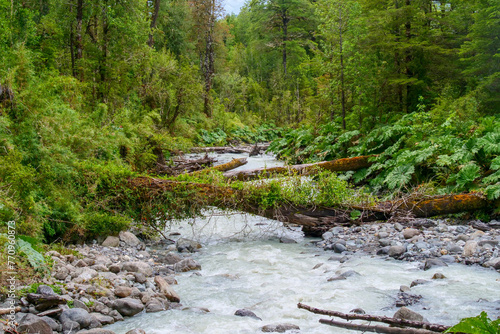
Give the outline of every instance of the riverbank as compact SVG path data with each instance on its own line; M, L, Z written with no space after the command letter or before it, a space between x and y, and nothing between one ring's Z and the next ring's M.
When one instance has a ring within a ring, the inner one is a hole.
M178 315L184 313L218 311L208 304L190 305L185 311L181 304L185 293L175 293L183 285L176 285L178 279L197 281L201 287L215 278L200 276L202 261L196 261L200 244L181 237L192 237L183 231L176 244L168 243L147 246L132 234L124 231L119 238L109 237L102 245L76 246L79 256L61 255L55 251L49 253L55 263L52 278L44 282L60 288L60 293L53 304L48 307L36 303L34 297L20 300L21 312L17 314L17 320L26 326L41 326L50 334L54 331L68 333L77 329L92 329L92 333L97 333L97 328L143 312L150 313L172 310ZM465 225L452 225L445 221L427 221L419 225L415 222L413 229L397 223L393 224L386 223L355 226L347 228L337 227L326 233L322 241L314 241L315 245L325 249L325 254L330 254L327 262L322 263L312 258L313 254L301 256L301 262L306 266L300 270L326 273L307 284L332 284L345 280L346 284L360 277L354 264L354 270L334 270L343 263L356 262L356 258L372 256L379 259L390 258L407 261L419 268L426 269L458 263L488 266L493 268L497 265L499 234L497 229L481 230L473 227L485 227L477 223ZM426 284L416 273L415 278L406 282L394 296L396 307L413 305L420 302L417 285ZM268 253L267 245L257 247L268 260L258 258L251 260L252 256L246 255L249 264L270 261L269 265L278 271L282 271L282 264L272 259L280 253ZM229 281L221 284L226 285L235 280L241 280L237 269L215 275ZM275 229L271 221L257 223L262 228ZM293 243L294 238L284 235L279 238L282 243ZM53 289L43 287L37 294L53 294ZM227 265L219 260L218 253L211 257L222 265ZM194 276L188 275L181 273L194 270ZM428 279L442 277L433 273ZM239 293L250 293L244 287ZM42 322L50 326L50 331ZM294 245L290 244L288 248L293 249ZM266 287L262 286L262 291L266 291ZM261 313L256 315L265 318Z

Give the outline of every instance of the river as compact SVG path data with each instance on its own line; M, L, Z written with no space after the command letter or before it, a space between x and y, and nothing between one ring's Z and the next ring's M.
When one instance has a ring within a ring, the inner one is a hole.
M325 251L314 246L315 239L305 238L299 230L285 227L279 222L251 215L234 212L222 212L214 208L206 212L205 217L173 222L167 232L177 234L200 242L205 246L193 256L203 267L198 273L189 272L178 274L176 278L179 284L174 286L181 299L184 309L138 315L107 327L119 334L135 328L142 328L148 333L259 333L262 326L275 323L291 323L299 326L302 333L355 333L317 323L321 316L296 308L297 303L301 302L315 307L340 311L346 313L355 308L361 308L370 314L392 316L397 309L394 304L401 285L408 285L416 279L429 279L430 283L413 287L410 293L422 296L421 302L409 307L422 314L428 321L450 325L465 317L474 316L485 310L492 314L498 314L500 294L499 274L493 270L456 264L424 271L420 269L420 263L412 263L354 254L347 261L329 260L334 253ZM272 158L266 156L253 158L245 168L256 168L264 162L268 167L278 164ZM235 311L244 308L251 310L263 320L234 316ZM340 281L328 281L328 277L353 269L357 274ZM430 280L436 271L448 277L442 280ZM280 238L294 239L297 243L280 243Z

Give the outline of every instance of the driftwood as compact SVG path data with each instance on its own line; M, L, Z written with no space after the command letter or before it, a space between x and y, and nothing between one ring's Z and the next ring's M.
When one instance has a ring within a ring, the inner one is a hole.
M353 171L368 167L373 163L369 161L370 156L359 156L361 157L348 158L322 162L307 164L267 168L261 168L252 170L233 172L229 172L224 174L227 178L242 180L251 180L259 178L266 178L279 175L280 176L307 175L314 173L322 169L332 171Z
M347 320L360 320L380 322L388 324L394 326L399 326L410 327L414 328L423 329L434 332L442 332L446 331L450 327L444 325L428 323L426 322L412 321L404 319L393 318L384 316L378 316L363 314L354 314L356 313L346 314L341 312L328 310L324 310L316 308L300 303L296 306L300 309L303 309L316 314L326 315L334 317L338 317Z
M197 159L192 159L188 160L184 159L180 159L174 160L174 165L172 166L165 165L164 163L157 163L157 170L158 174L173 176L186 173L189 173L201 170L211 166L216 162L216 159L205 155L204 157Z
M190 173L187 174L192 175L205 172L209 170L214 170L222 172L228 171L239 167L246 164L248 159L244 158L239 158L237 159L233 159L229 162L206 169L205 169Z
M0 315L10 314L13 310L15 312L19 312L21 311L21 307L14 307L16 308L0 309Z
M333 320L325 319L320 319L319 321L320 323L328 325L346 329L355 330L363 332L370 332L390 334L436 334L437 332L427 330L423 329L407 328L389 327L384 326L356 324L351 323L347 322L341 322Z

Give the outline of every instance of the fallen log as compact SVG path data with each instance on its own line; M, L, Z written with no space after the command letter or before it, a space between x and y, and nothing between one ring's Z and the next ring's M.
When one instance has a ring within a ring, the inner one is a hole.
M407 328L389 327L383 326L377 326L360 324L356 324L345 322L341 322L333 320L324 319L320 319L319 322L323 324L351 330L355 330L363 332L371 332L389 334L436 334L437 332L427 330L423 329Z
M189 175L193 175L203 173L212 170L223 172L225 172L239 167L246 164L248 159L244 158L239 158L237 159L233 159L229 162L209 168L189 173L186 174Z
M423 329L434 332L443 332L451 327L439 324L434 324L426 322L412 321L404 319L393 318L384 316L379 316L364 314L358 314L354 313L348 314L336 311L326 310L316 308L300 303L298 303L297 307L308 311L312 313L337 317L347 320L360 320L380 322L388 324L394 326L402 326Z
M189 159L191 160L184 159L180 159L174 160L175 165L171 166L166 165L163 163L157 163L157 173L161 175L165 175L174 176L186 173L189 173L205 169L213 165L216 161L216 159L205 155L204 157L197 159Z
M259 178L267 178L277 176L309 175L317 172L322 169L332 171L353 171L368 167L373 163L369 159L373 156L362 156L358 157L341 159L308 164L295 165L269 168L260 168L252 170L228 172L224 174L227 178L240 180L242 181L251 180Z
M10 313L14 312L19 312L21 311L21 307L13 307L15 308L0 309L0 315L12 314Z

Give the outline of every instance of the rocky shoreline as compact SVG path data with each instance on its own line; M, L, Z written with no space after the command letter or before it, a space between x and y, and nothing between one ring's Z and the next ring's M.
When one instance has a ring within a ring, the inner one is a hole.
M177 273L201 269L201 265L189 256L203 246L196 242L181 238L174 243L148 245L148 252L145 244L130 232L121 232L119 237L108 237L101 245L95 244L72 247L77 255L63 255L54 251L47 252L54 262L52 275L41 284L35 293L29 293L18 302L19 311L16 316L18 334L24 332L46 334L60 333L103 334L114 334L102 327L143 312L158 312L181 307L181 298L175 291ZM365 254L392 258L400 260L421 262L424 270L453 263L474 264L489 267L500 272L500 259L499 255L500 231L497 227L498 222L493 221L487 224L477 221L464 225L457 225L445 220L423 220L413 220L411 226L404 226L399 223L383 223L344 227L335 227L323 234L323 240L316 242L317 246L334 253L330 260L344 262L356 254ZM402 287L396 307L406 306L418 301L418 296L410 295L408 287ZM234 315L259 317L247 310L238 310ZM143 329L134 329L126 334L144 334ZM329 280L347 279L345 273ZM271 327L263 326L262 331L274 331ZM281 327L276 325L277 331L281 331Z

